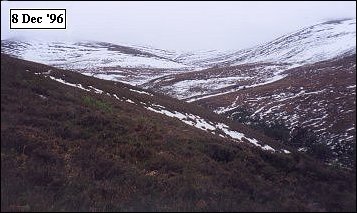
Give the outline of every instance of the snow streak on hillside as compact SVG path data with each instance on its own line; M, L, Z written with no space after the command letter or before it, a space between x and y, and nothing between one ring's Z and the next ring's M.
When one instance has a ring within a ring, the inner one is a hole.
M124 101L128 103L133 104L151 111L173 118L178 119L182 122L193 127L197 128L212 134L225 138L233 140L237 142L246 142L251 144L264 150L272 152L278 152L288 154L291 152L284 149L277 150L268 145L261 142L254 138L248 136L243 133L236 131L232 129L227 125L223 123L219 123L210 121L197 115L192 114L187 112L179 112L175 110L171 110L164 106L157 104L151 102L147 103L140 101L134 101L127 97L120 97L119 95L107 92L94 86L84 86L80 83L72 83L60 78L52 76L52 70L48 70L47 72L36 72L33 74L43 76L46 78L49 78L62 84L73 87L83 90L87 92L93 92L98 94L105 95L112 97L120 101ZM154 96L154 94L141 90L128 88L129 91L143 95L148 96ZM28 70L24 70L27 72L33 72ZM65 78L65 75L61 76ZM43 98L48 98L46 97L40 97Z

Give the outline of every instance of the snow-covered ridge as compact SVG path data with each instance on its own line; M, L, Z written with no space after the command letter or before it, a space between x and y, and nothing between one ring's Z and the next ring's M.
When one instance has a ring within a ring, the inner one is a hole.
M63 41L59 42L41 41L26 41L6 40L2 42L2 52L16 56L23 59L54 66L74 70L94 70L97 68L113 67L132 68L154 68L177 69L187 68L188 66L171 60L171 59L156 55L129 47L116 45L103 42L77 42Z
M62 41L44 41L32 40L28 41L18 40L3 40L1 46L2 53L6 53L15 57L73 71L80 72L83 74L106 80L117 81L130 84L135 86L143 84L150 80L170 74L181 72L192 69L191 67L179 62L173 60L168 56L164 58L164 54L156 55L152 52L129 46L124 46L102 42L86 41L82 42Z
M216 57L212 57L201 61L201 64L212 65L220 64L223 65L235 65L247 63L263 62L288 63L294 66L308 64L324 60L331 59L340 55L349 54L347 55L356 54L356 19L347 19L343 20L339 20L326 22L314 25L280 37L268 43L247 49L241 50Z

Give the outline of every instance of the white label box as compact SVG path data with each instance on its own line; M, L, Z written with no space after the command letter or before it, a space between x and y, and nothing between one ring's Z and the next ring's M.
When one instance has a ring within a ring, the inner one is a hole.
M66 9L10 9L10 29L66 29Z

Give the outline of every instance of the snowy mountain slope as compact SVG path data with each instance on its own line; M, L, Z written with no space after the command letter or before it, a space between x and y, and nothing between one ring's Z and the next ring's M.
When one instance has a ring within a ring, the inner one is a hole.
M158 49L153 47L147 46L133 46L134 48L150 53L167 58L168 58L179 63L181 63L187 65L191 67L195 70L201 70L210 67L210 66L205 65L204 61L213 59L221 57L227 55L227 51L210 50L186 51L180 51L168 50Z
M356 53L356 19L345 19L341 20L337 20L329 21L311 26L287 35L284 35L268 43L251 48L238 51L231 53L224 54L218 57L214 56L198 62L202 65L209 66L215 66L236 65L246 63L266 62L279 63L288 63L295 66L316 62L333 58L337 56L347 53L351 54Z
M25 59L50 65L67 67L71 69L88 70L93 70L97 68L110 67L137 68L161 68L172 69L185 68L186 66L175 62L169 59L133 48L104 42L57 42L35 41L28 41L4 40L2 43L2 52Z
M80 72L100 78L128 82L134 85L142 83L154 78L188 69L189 66L174 61L161 55L160 56L128 46L122 46L104 42L61 42L29 41L3 40L1 51L16 57L53 66Z
M202 51L187 53L178 53L170 52L170 58L190 65L194 65L203 68L229 66L251 63L288 63L293 67L324 60L330 59L340 55L346 54L350 55L356 53L356 19L343 19L337 20L329 21L314 25L280 37L270 42L250 48L236 51L219 51L215 50L209 51ZM146 50L150 51L150 48Z

